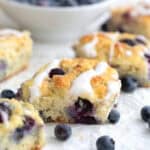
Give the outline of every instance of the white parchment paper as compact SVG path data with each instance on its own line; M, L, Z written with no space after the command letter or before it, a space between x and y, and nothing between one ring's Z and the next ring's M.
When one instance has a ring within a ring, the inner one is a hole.
M116 143L116 150L150 150L150 130L148 127L148 125L143 122L140 117L140 112L141 108L145 105L150 105L150 89L137 89L134 93L130 94L121 94L119 101L119 105L118 108L121 114L121 118L119 123L115 125L106 124L106 125L87 126L83 125L71 125L72 127L73 133L71 137L68 141L64 142L60 142L55 139L53 132L55 124L51 124L46 126L47 144L43 150L96 150L96 145L95 147L96 140L99 136L106 135L113 137ZM7 88L15 90L19 87L22 82L31 77L36 70L41 66L46 63L50 62L52 59L56 58L73 57L73 52L67 43L67 45L51 45L35 43L33 55L29 68L25 71L5 82L0 84L0 90Z

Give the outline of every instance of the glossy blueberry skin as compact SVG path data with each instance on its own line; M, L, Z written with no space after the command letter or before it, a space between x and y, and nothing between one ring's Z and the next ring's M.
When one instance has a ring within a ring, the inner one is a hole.
M128 75L121 78L122 87L122 91L129 93L134 91L139 85L138 82L134 77Z
M108 117L108 121L113 124L117 123L120 119L120 114L117 110L113 109L112 109Z
M10 99L15 98L16 95L15 94L12 90L6 89L2 91L1 94L1 98L6 98Z
M134 40L128 39L121 39L120 41L121 43L125 43L129 45L130 46L136 46L137 44L138 43Z
M65 141L65 140L69 139L70 135L71 137L72 132L71 127L67 125L63 124L60 124L56 126L54 132L57 139L61 141Z
M51 78L55 75L64 75L66 73L60 68L56 68L52 69L49 73L49 77Z
M100 0L13 0L15 1L25 3L36 5L41 6L61 6L59 7L63 6L61 7L72 6L70 7L84 5L92 4L100 2Z
M98 138L96 142L96 144L97 150L115 150L115 142L111 137L107 136L103 136L99 138Z
M141 111L141 116L142 120L146 122L150 121L150 106L144 106Z

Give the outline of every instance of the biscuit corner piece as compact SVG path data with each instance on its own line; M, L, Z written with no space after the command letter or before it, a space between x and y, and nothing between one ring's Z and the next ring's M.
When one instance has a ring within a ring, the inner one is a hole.
M41 150L45 143L44 126L44 124L38 113L31 104L17 101L16 99L11 99L13 100L7 99L2 99L1 97L0 102L0 149L3 150Z
M86 35L80 38L77 43L73 46L76 54L76 56L80 57L89 58L95 58L99 60L104 60L108 62L111 66L117 69L121 78L127 76L132 76L136 79L137 79L140 85L141 86L146 87L150 87L150 41L145 37L141 35L136 35L127 33L111 32L100 32L98 33Z
M33 104L38 111L39 111L45 122L52 122L73 123L94 124L98 124L106 121L110 111L117 102L117 99L120 93L120 88L121 84L118 78L118 74L115 69L111 68L106 62L102 61L98 61L93 59L74 58L76 59L71 59L55 60L48 64L44 66L29 80L22 84L21 91L21 96L24 101L28 101Z
M22 32L12 29L1 29L0 32L0 81L3 81L20 72L25 69L28 65L30 57L31 57L32 49L32 40L28 31L24 31Z

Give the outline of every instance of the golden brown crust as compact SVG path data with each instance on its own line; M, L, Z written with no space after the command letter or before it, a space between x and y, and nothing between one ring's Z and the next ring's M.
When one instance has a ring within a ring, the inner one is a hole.
M120 82L118 78L118 74L116 70L112 68L104 61L100 61L96 59L74 58L72 59L65 59L59 60L57 65L55 67L56 62L55 60L47 65L42 67L31 79L22 84L22 98L24 101L28 101L32 103L39 111L43 117L46 123L47 122L72 123L75 123L75 121L69 114L69 108L74 105L76 101L80 98L85 99L95 107L97 119L102 121L106 121L108 115L115 102L116 99L120 92ZM57 74L57 73L50 77L49 74L53 68L58 68L62 69L65 73L61 75Z
M110 65L116 68L119 72L120 76L131 75L138 79L140 83L144 86L150 85L148 74L149 70L148 71L149 66L148 61L145 55L145 54L150 53L149 49L150 47L150 41L147 39L145 37L127 33L109 32L106 33L104 32L100 33L97 33L83 36L79 39L78 43L77 43L73 46L76 54L79 57L92 58L96 58L99 60L103 60L107 61ZM140 43L136 41L141 40Z

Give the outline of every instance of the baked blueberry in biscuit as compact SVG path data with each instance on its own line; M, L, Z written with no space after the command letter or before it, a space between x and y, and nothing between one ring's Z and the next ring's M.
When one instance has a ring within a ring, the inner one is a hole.
M1 97L0 102L0 150L41 150L45 142L43 127L43 122L38 113L33 107L31 104L26 103L22 102L18 102L17 100L13 99L2 99Z
M117 98L120 92L121 83L118 78L118 74L115 69L111 68L105 61L101 61L94 59L73 58L75 59L69 59L55 60L48 64L44 66L29 80L22 84L21 91L23 100L32 103L35 107L40 113L43 118L46 122L55 122L72 123L95 124L101 123L106 121L110 112L112 108L117 102Z
M97 33L86 35L80 38L77 43L73 46L75 52L78 57L92 58L96 58L99 60L104 60L108 62L111 66L117 69L121 78L124 77L131 76L136 80L137 80L139 85L142 86L146 86L144 87L150 86L150 43L148 39L143 36L136 35L127 33L111 32L99 32L101 33Z

